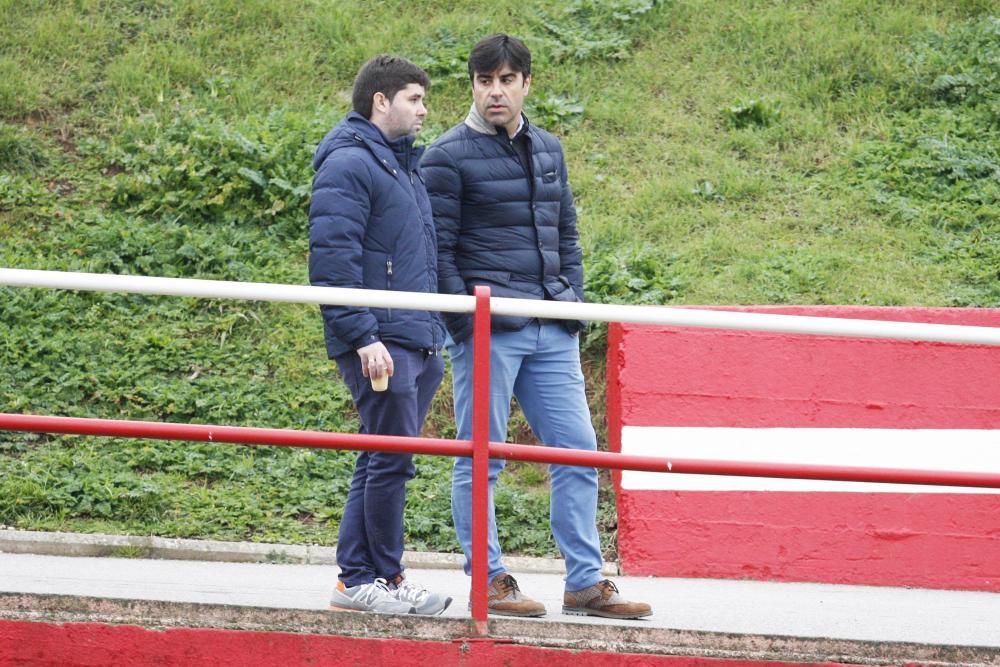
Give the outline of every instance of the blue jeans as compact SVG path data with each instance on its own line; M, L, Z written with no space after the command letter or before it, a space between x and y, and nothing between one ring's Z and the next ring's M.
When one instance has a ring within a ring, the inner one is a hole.
M411 454L372 451L359 454L339 529L336 555L341 579L347 587L370 583L377 578L389 579L402 572L403 522L406 497L405 483L416 474ZM386 392L375 392L371 388L369 379L363 376L359 356L354 352L339 356L336 360L358 410L361 422L360 433L388 435L419 436L424 419L443 374L442 356L403 348L387 342L395 367Z
M540 323L534 321L520 331L493 334L491 343L490 440L502 442L506 440L511 395L515 396L536 436L547 446L596 451L596 439L586 398L579 354L579 340L558 323ZM598 477L595 468L550 464L551 498L550 527L567 565L566 590L578 590L601 581L602 558L596 523ZM456 344L449 339L448 349L453 365L454 404L459 439L472 439L472 340ZM469 575L471 563L471 503L472 463L470 458L457 458L454 467L452 495L452 512L457 533L466 557L465 570ZM489 466L489 498L488 559L490 580L505 571L497 533L493 490L506 460L491 459Z

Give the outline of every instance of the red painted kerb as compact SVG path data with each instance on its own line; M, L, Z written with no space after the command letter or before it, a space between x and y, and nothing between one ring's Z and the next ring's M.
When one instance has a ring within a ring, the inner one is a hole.
M568 650L470 640L440 641L420 641L400 639L376 639L278 632L259 632L213 629L171 629L159 631L134 626L85 623L57 624L16 621L0 621L0 666L39 667L91 667L115 665L156 665L160 667L188 667L194 665L210 665L214 667L312 666L317 667L367 667L371 665L400 665L533 667L543 664L549 667L597 667L612 664L628 667L728 667L830 665L835 663L728 660L692 657Z

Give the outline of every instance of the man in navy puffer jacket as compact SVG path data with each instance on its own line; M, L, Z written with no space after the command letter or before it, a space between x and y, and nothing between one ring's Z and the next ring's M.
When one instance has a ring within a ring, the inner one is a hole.
M405 59L378 55L360 69L353 89L353 110L321 141L314 158L315 173L310 211L309 275L312 285L436 293L437 256L431 209L418 165L421 152L412 143L426 113L423 101L429 81L425 72ZM336 361L359 412L362 433L417 437L444 371L440 352L445 333L439 314L428 311L322 305L328 355ZM332 608L374 612L440 614L452 600L425 590L405 578L402 565L405 483L416 474L411 454L364 451L358 456L339 531L336 556L341 572L331 600ZM381 385L391 376L387 391Z
M469 295L477 284L489 286L493 296L576 302L583 300L583 272L574 205L561 145L554 136L528 123L521 110L531 82L531 55L521 40L498 33L479 42L470 53L469 66L474 102L466 120L437 139L422 160L438 235L440 292ZM506 441L511 396L515 396L536 436L546 445L592 451L597 449L579 360L579 322L518 317L493 317L491 347L490 440ZM633 619L651 614L649 604L627 601L601 573L603 563L596 523L598 476L594 468L551 465L551 529L567 564L563 613ZM489 467L490 495L489 536L489 613L516 616L539 616L547 613L544 605L524 595L503 565L491 492L505 461L491 458ZM472 353L470 316L446 316L451 339L447 347L452 361L455 410L459 439L471 438ZM467 574L471 555L471 459L457 458L453 476L452 507L456 530L465 553Z

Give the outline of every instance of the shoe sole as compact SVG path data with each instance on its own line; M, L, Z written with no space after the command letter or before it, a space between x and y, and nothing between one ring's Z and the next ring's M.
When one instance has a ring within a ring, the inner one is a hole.
M546 615L547 611L545 610L520 612L516 611L497 610L492 608L487 610L489 615L501 616L518 617L526 618L539 617Z
M636 614L618 614L611 612L605 612L598 610L583 608L574 608L562 607L562 613L566 615L577 616L593 616L619 620L633 620L647 617L652 615L652 609L648 612Z
M540 617L546 615L547 611L546 609L535 611L522 612L498 610L493 608L487 608L488 615L499 616L521 617L524 618ZM471 605L470 603L469 608L471 614Z
M453 599L449 596L440 610L433 612L425 613L418 611L415 607L413 613L417 615L432 616L438 616L444 613L450 605Z
M345 607L339 607L334 605L330 605L327 610L334 612L361 613L369 613L395 615L415 615L416 611L414 607L410 607L409 612L398 611L400 612L385 612Z

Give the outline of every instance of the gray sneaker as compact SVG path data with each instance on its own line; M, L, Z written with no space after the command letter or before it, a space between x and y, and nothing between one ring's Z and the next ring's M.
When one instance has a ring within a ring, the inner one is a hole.
M343 581L338 580L331 598L330 609L336 611L353 611L398 614L415 613L415 608L411 603L400 600L389 589L386 580L380 578L371 583L352 587L346 587Z
M413 605L416 614L425 615L438 615L444 612L452 601L451 597L432 592L406 579L401 573L388 582L388 589L398 600Z

